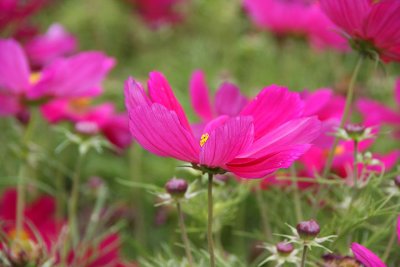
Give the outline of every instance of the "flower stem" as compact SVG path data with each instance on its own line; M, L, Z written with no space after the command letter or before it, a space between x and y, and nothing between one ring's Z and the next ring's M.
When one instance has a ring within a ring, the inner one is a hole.
M180 227L182 240L184 244L185 250L189 265L189 267L193 267L194 266L193 261L192 253L191 253L189 240L187 234L185 225L184 220L183 213L181 207L181 205L179 201L176 202L177 208L177 210L179 218L179 225Z
M261 188L257 188L255 193L256 195L256 199L260 212L262 224L262 228L265 236L266 236L267 240L271 240L272 238L272 234L269 220L268 216L267 211L265 208L264 202L262 194Z
M215 267L215 256L214 252L213 233L212 229L213 223L213 197L212 193L213 183L213 175L212 173L208 173L208 230L207 235L208 243L208 247L210 258L210 267Z
M25 129L22 140L23 152L23 156L21 165L18 173L17 190L17 196L16 219L16 239L18 240L21 236L23 232L24 224L24 214L26 198L25 195L26 183L25 179L28 174L28 163L27 163L29 155L29 141L31 137L33 131L36 118L36 113L34 110L30 119L29 120L28 124Z
M292 184L293 194L293 199L295 210L296 216L296 220L299 222L303 220L303 214L302 212L301 201L299 193L299 186L297 182L297 174L296 169L294 165L293 164L290 168L290 172L292 180L291 179Z
M354 190L357 190L358 180L358 141L356 140L354 140L354 156L353 154L354 160L353 158L354 163L353 170L353 174Z
M307 246L304 245L303 250L301 262L301 266L300 264L301 267L305 267L306 260L307 254Z
M77 210L79 197L80 175L83 156L80 152L79 154L72 180L72 189L69 202L68 213L70 231L70 235L72 240L73 248L74 246L75 248L78 243L79 239L79 233L77 215Z
M388 244L385 250L384 254L382 258L382 259L385 263L387 259L388 258L391 251L397 235L396 231L392 231L392 233Z
M355 84L363 62L364 57L360 56L358 60L350 81L347 93L345 107L342 118L340 123L339 128L343 128L343 127L349 116L350 110L351 105L352 105L355 87ZM332 148L329 152L328 158L324 169L323 176L324 177L326 178L329 173L332 166L335 151L339 142L339 137L336 136L334 140Z

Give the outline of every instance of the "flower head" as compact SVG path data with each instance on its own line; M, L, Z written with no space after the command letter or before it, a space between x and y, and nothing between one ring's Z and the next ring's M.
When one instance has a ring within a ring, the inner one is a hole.
M299 261L299 257L297 255L299 251L298 249L295 249L293 245L289 243L285 242L281 242L274 245L273 245L265 243L262 247L269 251L272 254L258 265L258 266L262 266L266 263L271 261L275 261L277 267L282 266L286 263L296 263Z
M165 188L168 193L172 196L178 198L182 198L180 197L184 196L187 191L188 187L188 183L183 179L181 179L173 178L166 183Z
M375 58L378 56L385 61L400 61L400 2L396 0L385 0L381 1L361 0L356 1L340 0L321 0L320 3L322 9L326 14L339 28L343 35L347 37L351 46L362 54L368 56Z
M355 258L367 267L386 267L386 265L381 259L368 249L357 243L352 243L351 248L354 254Z
M209 122L202 130L201 138L196 138L183 110L167 81L161 73L152 72L148 81L149 97L145 92L142 86L131 78L126 81L125 90L126 105L129 113L131 135L145 148L156 155L174 158L191 163L196 167L204 171L219 174L228 171L242 177L253 178L260 178L281 168L288 168L292 162L310 148L311 142L320 134L320 121L314 117L302 117L303 105L298 94L289 92L285 87L271 86L266 88L240 111L239 115L232 117L222 115Z

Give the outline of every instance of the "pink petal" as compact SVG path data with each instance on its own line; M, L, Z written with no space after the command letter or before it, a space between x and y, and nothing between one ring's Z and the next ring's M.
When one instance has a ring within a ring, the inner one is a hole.
M318 115L318 112L324 108L329 102L333 95L333 93L331 89L323 88L310 93L308 92L304 92L303 95L305 95L301 98L303 99L305 103L304 108L304 116L309 116Z
M216 93L215 100L215 106L217 114L220 115L237 116L240 112L246 105L248 101L246 97L242 95L239 89L236 85L226 82L220 86L220 87Z
M228 120L209 132L208 131L209 137L202 148L200 150L200 164L206 165L210 167L224 167L227 162L228 162L247 149L253 141L254 128L251 117L247 117L239 116Z
M343 0L320 0L320 4L322 9L333 22L348 34L352 36L362 34L364 20L367 16L371 9L372 1L370 0L359 0L355 1Z
M174 111L178 118L181 124L187 131L191 132L191 128L187 119L184 111L180 104L176 98L167 80L162 73L158 72L151 72L149 76L148 87L149 93L151 100L155 103L159 103L170 111Z
M30 74L28 62L24 52L21 46L15 41L11 39L0 40L0 92L4 92L10 94L19 94L23 93L27 91L29 87L29 76Z
M21 108L17 98L16 98L12 96L8 96L0 94L0 116L6 116L15 115Z
M260 158L237 158L233 160L226 165L227 170L241 177L248 178L262 178L282 168L287 168L297 159L302 155L309 149L311 145L307 144L293 146L287 149L283 149L279 151L272 153L266 155Z
M170 110L158 103L151 104L146 100L141 87L131 79L126 82L125 89L125 96L129 117L129 124L131 133L137 142L143 146L147 150L157 155L171 157L190 162L198 162L199 148L199 143L194 138L192 134L182 124L174 110Z
M386 267L385 263L377 256L369 250L361 245L357 243L352 243L351 248L354 254L355 258L367 267Z
M376 101L367 99L361 99L356 102L357 107L360 111L364 117L365 123L368 125L378 125L382 123L396 124L400 123L400 114L394 111L380 103Z
M125 114L122 114L118 115L113 115L106 123L102 128L102 133L106 136L108 140L118 148L123 149L129 146L132 142L132 137L129 131L129 123L128 116Z
M52 24L44 35L38 36L36 37L25 45L25 49L31 61L39 65L49 64L52 60L65 55L75 50L77 46L77 42L75 37L67 32L65 30L62 25L55 23L57 24Z
M29 218L30 222L36 227L40 227L42 225L46 224L49 220L54 220L55 216L56 206L55 200L53 197L47 196L42 196L26 207L25 212L26 217Z
M300 98L298 93L292 93L286 88L273 85L263 89L242 111L240 115L247 116L252 116L254 120L255 130L255 140L256 140L265 135L265 134L278 127L282 124L293 119L297 118L302 114L304 105Z
M394 52L400 45L400 2L398 1L388 0L390 1L380 1L373 5L370 13L366 19L364 27L364 34L363 38L373 43L384 57L386 61L395 60L400 60L400 51Z
M76 114L69 114L71 113L69 109L69 101L67 100L55 100L41 106L41 111L43 116L48 122L53 124L63 120L75 120L71 118L76 116L74 115Z
M28 96L33 99L49 96L50 97L91 97L100 94L102 81L115 64L115 60L100 52L83 52L75 56L65 59L59 59L54 62L41 73L41 77L37 84L33 87Z
M209 90L206 83L203 71L198 70L193 73L190 82L189 89L190 87L191 102L194 110L201 119L205 121L211 120L213 118L213 114L210 101Z
M249 149L239 156L241 158L259 158L271 153L275 153L281 150L285 150L293 146L304 144L309 144L319 136L321 132L321 122L315 117L307 117L309 118L304 118L292 120L276 128L254 142Z

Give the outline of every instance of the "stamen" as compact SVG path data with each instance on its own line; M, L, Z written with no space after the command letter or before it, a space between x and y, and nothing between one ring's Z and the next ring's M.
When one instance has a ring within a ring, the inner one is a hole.
M207 141L209 137L209 134L207 133L203 134L202 135L200 141L200 145L202 148Z

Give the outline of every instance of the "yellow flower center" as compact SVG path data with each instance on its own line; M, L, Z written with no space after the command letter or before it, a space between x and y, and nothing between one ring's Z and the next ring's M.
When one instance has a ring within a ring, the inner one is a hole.
M70 101L69 105L71 109L72 110L76 112L80 112L82 113L86 111L91 102L90 98L82 98L75 99L71 101Z
M345 150L344 146L337 146L335 150L335 153L333 153L337 156L344 154Z
M202 148L207 141L209 137L209 134L207 133L204 134L203 133L200 139L200 145Z
M30 74L29 81L32 85L33 84L37 83L41 77L41 73L39 72L33 72Z

